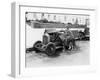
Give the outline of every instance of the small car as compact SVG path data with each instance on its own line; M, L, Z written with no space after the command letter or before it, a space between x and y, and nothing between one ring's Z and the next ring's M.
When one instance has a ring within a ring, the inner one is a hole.
M90 40L90 33L89 35L90 31L89 33L89 28L85 28L83 32L81 31L79 31L79 34L78 39L81 40Z
M66 30L59 30L59 31L52 29L53 30L49 29L47 30L45 30L44 33L43 37L43 41L37 41L34 43L32 48L26 50L28 51L26 52L34 50L36 52L43 52L49 56L53 56L53 55L57 54L56 51L57 49L72 50L73 50L73 49L75 46L75 40L72 36L71 38L71 35L69 35L73 33L70 33L70 30L69 32L70 34L67 34L66 35Z

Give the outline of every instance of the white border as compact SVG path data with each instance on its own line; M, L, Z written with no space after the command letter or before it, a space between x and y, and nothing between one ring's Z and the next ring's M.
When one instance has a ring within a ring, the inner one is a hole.
M30 6L33 4L26 4L12 3L12 7L15 7L15 13L12 13L16 15L15 16L12 21L14 21L13 23L15 22L15 24L13 24L12 25L13 28L15 25L15 38L14 36L15 41L15 45L13 45L15 48L15 55L12 55L12 60L13 58L12 64L14 63L14 66L12 65L12 75L14 75L14 77L25 76L41 75L54 75L58 74L60 75L72 73L78 73L76 72L81 73L95 71L96 67L95 68L96 64L96 55L95 55L93 50L95 46L92 46L95 44L94 39L91 39L90 46L91 52L90 61L90 65L86 66L71 66L55 67L49 67L33 68L25 68L25 13L26 11L35 12L39 11L40 12L58 13L60 12L65 13L69 12L71 13L78 14L76 13L85 14L89 14L90 16L90 21L91 25L90 23L91 29L90 27L91 37L95 37L93 32L95 31L95 9L92 9L88 11L89 10L78 10L79 8L75 10L70 9L54 8L47 8L43 7L45 8L29 7L23 7L26 6ZM71 6L70 8L72 8ZM87 9L86 7L85 9ZM14 10L13 8L12 10ZM12 54L14 54L13 52Z
M12 28L11 33L12 31L11 36L11 43L12 41L11 45L12 43L11 50L11 74L13 77L17 77L19 74L19 16L18 18L19 14L18 11L19 13L19 8L18 4L14 3L12 3L12 5L11 10L12 8L11 13L12 17L11 15L12 18L11 19L12 24L11 22L11 30Z

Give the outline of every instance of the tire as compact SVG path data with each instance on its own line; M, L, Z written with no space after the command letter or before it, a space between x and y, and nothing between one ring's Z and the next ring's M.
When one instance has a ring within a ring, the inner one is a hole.
M56 49L55 45L51 43L47 45L45 52L48 56L52 56L55 55Z
M39 50L42 46L42 42L40 41L39 41L35 42L35 44L33 46L34 51L36 52L40 52L40 50Z

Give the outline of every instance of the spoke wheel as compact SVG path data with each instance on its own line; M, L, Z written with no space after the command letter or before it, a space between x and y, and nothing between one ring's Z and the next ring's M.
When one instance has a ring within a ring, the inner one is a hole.
M36 52L39 52L39 50L42 46L42 42L41 41L37 41L33 46L33 47Z
M48 56L52 56L55 55L55 51L56 49L54 44L48 44L46 50L45 51Z

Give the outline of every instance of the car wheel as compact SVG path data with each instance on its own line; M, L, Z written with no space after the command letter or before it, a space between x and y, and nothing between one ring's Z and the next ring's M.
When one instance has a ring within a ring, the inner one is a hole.
M40 52L40 50L39 50L42 46L42 42L40 41L39 41L35 42L35 44L33 46L35 52Z
M48 56L52 56L56 54L55 53L56 49L54 44L48 44L45 51Z

